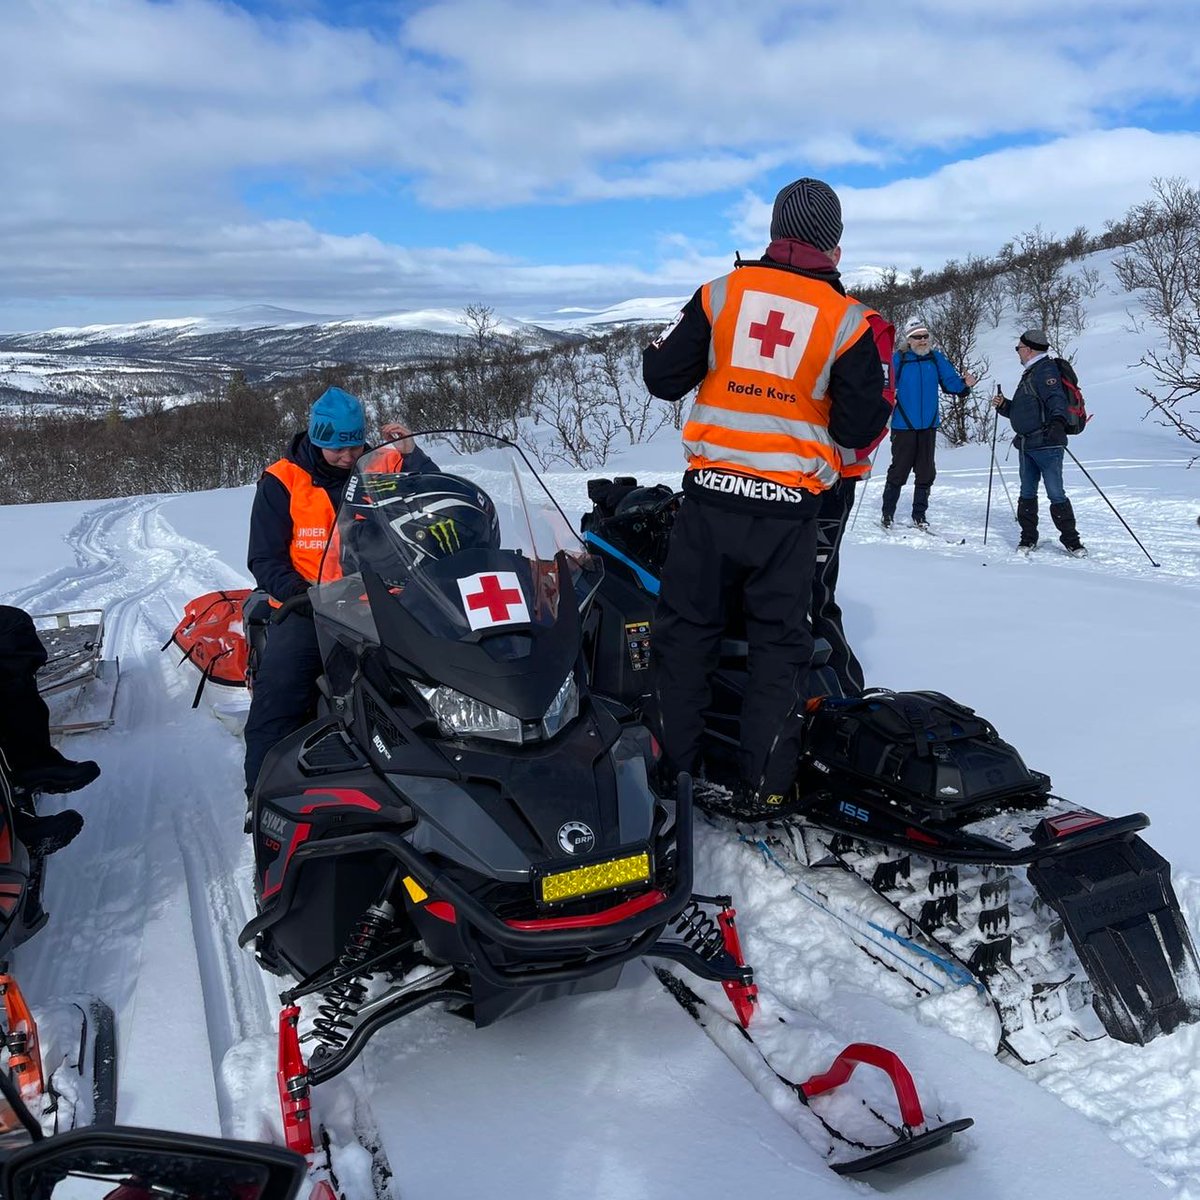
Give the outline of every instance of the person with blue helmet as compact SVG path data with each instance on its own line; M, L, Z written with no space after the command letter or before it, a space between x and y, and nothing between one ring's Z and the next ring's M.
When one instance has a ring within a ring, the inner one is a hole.
M891 426L891 458L882 498L881 525L891 528L901 492L910 475L914 475L912 522L919 528L928 529L927 513L930 491L936 475L935 460L936 441L940 424L939 392L965 397L978 380L970 371L960 376L941 350L933 345L927 324L914 317L905 325L904 336L893 356L892 381L897 396Z
M328 387L311 406L308 428L296 434L284 455L265 470L258 483L250 519L248 566L257 584L276 606L306 593L319 577L321 563L350 475L367 447L365 414L360 399L338 387ZM245 779L247 796L252 794L265 754L277 742L303 725L314 711L321 661L310 606L302 603L272 628L257 670L245 732ZM396 471L433 472L439 468L414 442L407 427L392 422L381 427L384 438L395 443Z

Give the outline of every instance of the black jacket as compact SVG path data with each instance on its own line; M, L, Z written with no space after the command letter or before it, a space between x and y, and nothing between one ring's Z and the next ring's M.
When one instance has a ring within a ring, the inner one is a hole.
M1018 435L1020 448L1033 450L1053 446L1065 446L1067 442L1066 427L1068 399L1062 384L1060 371L1054 359L1048 355L1031 362L1026 368L1012 397L1004 400L997 411L1010 419L1014 433Z
M310 585L293 567L291 561L291 545L293 533L289 490L274 475L264 472L258 483L251 513L248 554L248 567L258 586L278 600L285 600L306 591ZM314 485L326 490L335 514L340 506L352 469L338 469L330 466L304 431L295 436L283 457L309 472ZM405 472L422 473L437 471L437 466L418 446L403 458Z
M830 434L839 445L854 449L866 448L879 436L891 417L891 409L883 397L884 373L873 335L869 329L834 361L827 390L831 399ZM707 373L711 331L698 288L674 322L643 354L643 379L650 394L673 403L698 386ZM841 295L846 295L837 270L793 266L766 256L752 264L791 272L824 282Z

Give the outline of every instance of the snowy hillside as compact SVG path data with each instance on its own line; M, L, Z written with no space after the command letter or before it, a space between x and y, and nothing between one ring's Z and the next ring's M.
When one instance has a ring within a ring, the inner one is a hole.
M160 651L187 599L215 587L245 585L244 548L251 489L0 509L0 600L40 611L104 604L109 614L108 653L120 654L122 675L115 728L73 738L67 753L100 761L104 776L77 799L88 821L81 838L49 864L47 928L18 952L15 968L34 1004L84 988L101 994L118 1012L122 1121L263 1138L277 1137L273 1030L277 984L236 948L236 934L253 910L250 848L243 834L238 703L210 688L199 710L190 708L196 675ZM1153 820L1146 839L1173 862L1175 886L1193 930L1200 930L1200 828L1196 820L1200 715L1200 467L1188 470L1186 444L1142 421L1131 372L1143 340L1127 330L1126 297L1101 293L1075 358L1095 422L1071 445L1161 566L1152 566L1075 466L1066 475L1090 558L1073 561L1047 541L1030 560L1015 558L1016 530L999 476L994 481L988 546L981 544L989 474L987 446L941 451L930 513L937 535L878 529L879 482L872 482L845 549L841 601L871 684L943 690L982 711L1065 796L1104 812L1145 811ZM433 1010L381 1032L355 1067L315 1093L317 1112L338 1134L354 1126L377 1131L400 1197L604 1197L851 1196L864 1185L837 1178L636 963L615 992L553 1003L481 1031ZM763 1017L789 1029L797 1072L814 1067L834 1042L877 1040L905 1056L927 1100L946 1117L973 1116L977 1124L952 1147L887 1172L874 1183L901 1196L1200 1198L1200 1027L1191 1026L1143 1047L1077 1041L1034 1068L995 1059L987 1049L994 1016L969 987L921 999L866 958L757 851L713 827L701 826L698 889L733 893L747 953L767 996ZM679 478L677 435L668 431L605 468L659 481ZM1008 325L988 336L992 373L1010 394L1019 372ZM586 507L586 476L560 473L548 483L572 516ZM371 1195L366 1155L346 1183L351 1194ZM1001 441L999 463L1015 500L1016 464Z
M276 371L303 371L327 363L353 363L379 367L450 354L466 332L460 310L433 309L339 319L261 305L210 316L55 329L42 332L0 335L0 402L49 401L73 392L75 400L93 395L122 398L142 394L161 396L198 391L237 367L254 376ZM562 341L565 333L524 321L498 317L495 332L518 337L534 349Z

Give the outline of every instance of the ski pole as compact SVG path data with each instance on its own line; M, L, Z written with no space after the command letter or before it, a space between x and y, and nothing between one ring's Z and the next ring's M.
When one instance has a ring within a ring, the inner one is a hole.
M991 440L990 465L989 470L987 500L985 510L985 522L983 538L983 543L986 547L990 516L990 507L992 491L992 482L993 472L996 465L995 456L995 449L998 427L999 413L997 408L994 414L993 434ZM1001 394L999 383L995 394Z
M1140 540L1109 499L1091 475L1068 447L1064 447L1067 453L1104 500L1154 567L1159 568L1161 564L1155 561Z
M997 461L996 468L1012 513L1014 521L1018 520L1015 506L1013 503L1002 468Z
M858 516L862 506L866 491L872 477L871 472L873 469L874 460L878 452L878 446L869 459L871 470L869 470L866 476L855 507L854 515L850 524L850 529L853 530L856 524Z

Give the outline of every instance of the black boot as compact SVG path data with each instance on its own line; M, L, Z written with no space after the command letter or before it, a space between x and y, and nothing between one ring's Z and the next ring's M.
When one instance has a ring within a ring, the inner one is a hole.
M1038 543L1038 502L1036 497L1031 499L1019 498L1017 506L1017 518L1021 531L1019 549L1033 549Z
M892 524L902 487L890 484L885 484L882 501L881 522L884 528L889 528Z
M914 486L912 516L913 524L923 529L928 529L927 512L930 491L929 487Z
M10 774L14 785L31 792L66 793L77 791L93 782L101 773L98 764L91 760L75 761L66 759L55 751L55 757L41 763L14 770Z
M1060 541L1066 550L1072 554L1081 557L1086 555L1086 549L1083 545L1077 531L1075 519L1071 502L1068 500L1050 505L1050 515L1060 535Z
M43 857L62 849L73 841L83 827L83 817L78 811L69 809L44 816L37 816L18 809L13 812L14 831L18 840L24 845L31 856Z

